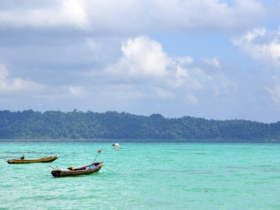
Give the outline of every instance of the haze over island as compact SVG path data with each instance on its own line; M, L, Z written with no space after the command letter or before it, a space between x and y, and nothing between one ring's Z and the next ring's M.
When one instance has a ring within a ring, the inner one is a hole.
M50 0L32 1L0 0L0 110L21 111L30 109L42 112L51 110L70 111L76 109L83 112L90 111L103 113L107 111L127 112L132 114L149 116L156 113L168 118L176 118L187 116L218 120L241 119L269 123L280 121L280 109L280 3L275 0L197 0L193 1L179 0L170 1L164 0L135 1L121 0L117 1L109 0L100 1L86 0Z

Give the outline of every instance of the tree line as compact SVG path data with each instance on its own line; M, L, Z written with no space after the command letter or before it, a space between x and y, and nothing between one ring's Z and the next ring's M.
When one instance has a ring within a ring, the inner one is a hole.
M187 116L179 118L165 118L159 114L153 114L149 116L145 116L135 115L123 112L121 113L110 111L103 113L98 113L90 111L83 112L75 110L71 112L52 111L40 112L29 110L13 112L6 110L0 112L0 139L242 139L246 140L261 139L280 139L280 122L272 123L269 124L265 123L243 120L209 120Z

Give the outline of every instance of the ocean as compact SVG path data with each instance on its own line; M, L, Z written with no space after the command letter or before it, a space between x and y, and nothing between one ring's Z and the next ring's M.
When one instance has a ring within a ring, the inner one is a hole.
M280 141L221 141L147 140L13 140L0 140L0 209L137 209L251 209L280 209ZM104 162L104 167L97 173L72 177L55 178L50 174L52 169L45 163L23 164L9 164L4 160L19 158L24 155L26 159L35 159L55 155L59 155L58 159L48 164L61 169L65 169L71 166L77 167L86 165L91 163L97 155L97 150L104 148L97 158L95 162ZM112 149L112 144L118 142L123 149Z

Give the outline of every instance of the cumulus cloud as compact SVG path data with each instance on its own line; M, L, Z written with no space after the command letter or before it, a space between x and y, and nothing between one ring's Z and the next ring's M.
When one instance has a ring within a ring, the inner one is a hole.
M13 0L8 3L1 2L2 9L0 9L0 25L7 27L45 27L51 27L65 26L76 27L82 29L86 29L90 24L87 13L85 10L85 0L65 0L57 1L53 0L46 6L46 1L38 2L34 4L27 0L26 3L21 2L19 5L17 1L13 1Z
M238 37L232 40L235 45L260 63L279 68L279 41L280 31L275 32L262 28L251 30L263 25L267 14L267 7L258 0L160 0L143 1L139 0L106 0L102 1L92 0L44 0L36 1L0 0L0 52L1 62L9 65L9 71L2 65L0 69L0 93L7 102L5 105L8 109L12 106L22 109L22 102L26 100L25 107L29 110L35 99L42 110L56 109L69 110L79 107L84 110L105 111L109 110L126 111L139 114L163 113L170 117L187 115L191 114L196 116L217 118L217 113L223 110L220 118L243 116L257 100L258 104L266 103L265 110L271 103L270 95L275 102L280 101L279 87L276 80L271 84L260 75L239 71L238 65L244 61L229 47L233 47L225 37ZM176 41L175 33L185 36ZM19 103L10 103L10 98L18 99ZM249 108L239 115L246 104ZM156 41L146 36L153 34ZM251 119L260 114L257 110ZM202 44L207 39L211 45ZM235 113L230 111L239 106ZM200 107L191 111L190 107ZM224 40L218 39L225 34ZM212 113L209 109L212 104Z
M269 72L265 73L265 76L271 76L267 83L263 86L264 90L268 91L270 97L276 104L280 104L280 90L279 79L280 72L278 71L280 66L280 27L278 31L274 31L268 30L264 28L257 28L237 38L232 39L233 44L239 48L243 53L247 54L258 63L262 64L267 67L274 69L272 75Z
M262 19L266 13L266 9L259 1L253 0L235 0L231 7L226 0L193 0L189 1L181 0L176 0L172 1L166 0L152 0L148 1L136 0L132 1L128 0L121 0L117 1L111 0L98 1L94 0L53 0L48 4L44 1L37 2L27 1L19 3L15 0L9 0L9 2L1 1L0 18L0 26L11 27L60 27L62 26L78 28L84 30L91 30L106 33L116 32L121 34L126 33L135 33L153 31L161 31L178 30L176 31L202 29L223 31L224 32L243 31L245 28L255 26L257 20Z
M192 58L188 56L184 57L169 56L168 54L164 52L160 43L153 40L148 37L140 36L123 43L122 49L123 55L117 63L109 65L105 70L107 79L109 78L116 82L128 84L134 86L139 86L139 84L148 84L147 96L151 93L155 94L159 97L169 99L178 97L178 90L181 95L185 95L184 100L191 104L196 104L200 102L196 97L197 94L207 91L209 93L214 97L224 93L230 89L235 89L235 82L231 81L221 69L215 73L205 71L198 63L194 63ZM206 59L209 69L212 66L217 67L221 67L216 57L212 59Z
M256 61L266 65L278 68L280 67L280 28L279 31L267 31L267 30L263 28L259 28L252 31L247 32L247 33L240 37L232 40L234 45L239 46L240 50L246 53L252 57Z
M41 110L71 110L78 108L84 110L105 111L109 110L124 111L139 114L161 113L169 117L188 115L215 118L220 113L220 119L231 118L235 115L228 111L244 104L246 99L252 105L251 97L258 97L259 92L252 93L250 88L254 83L254 89L261 90L265 85L241 73L233 66L228 64L221 58L216 56L197 60L189 56L183 56L169 55L160 43L146 36L139 36L124 41L119 47L120 55L111 60L109 65L95 67L90 65L91 73L81 69L79 65L74 67L70 72L67 68L63 71L50 68L40 72L44 76L33 76L32 81L21 79L26 78L27 70L21 74L13 70L11 76L6 68L1 68L0 75L0 94L7 93L8 89L13 90L2 107L19 109L16 105L20 103L20 109L31 109L36 101ZM84 46L89 57L100 51L108 55L108 45L112 48L111 44L106 45L106 40L101 40L91 37L83 39ZM16 79L20 80L21 88L15 89ZM24 99L20 100L18 95L20 91L25 94L20 94ZM272 86L267 86L269 90L275 91ZM78 51L77 58L84 55ZM38 72L30 70L34 74L38 74ZM11 102L10 98L14 98L15 102Z
M130 39L125 43L123 45L121 49L124 55L118 63L108 67L107 71L117 74L123 73L127 77L133 78L136 80L143 78L151 78L155 79L166 76L167 73L166 68L172 61L167 55L167 54L163 52L161 44L157 42L146 37L139 37L135 39Z

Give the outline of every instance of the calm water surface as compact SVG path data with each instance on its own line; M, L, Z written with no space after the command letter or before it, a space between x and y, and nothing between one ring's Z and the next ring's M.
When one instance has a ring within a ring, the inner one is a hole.
M215 142L135 142L120 141L121 150L114 150L110 144L120 142L115 140L107 141L63 141L53 140L48 142L40 141L22 141L0 141L0 209L280 209L280 143L274 142L233 142L229 143ZM59 158L50 164L61 169L72 166L77 167L91 163L100 148L105 148L95 161L104 161L104 166L98 173L73 177L55 178L50 174L51 168L45 163L25 164L27 165L6 164L5 159L19 158L23 153L26 159L33 159L58 154Z

